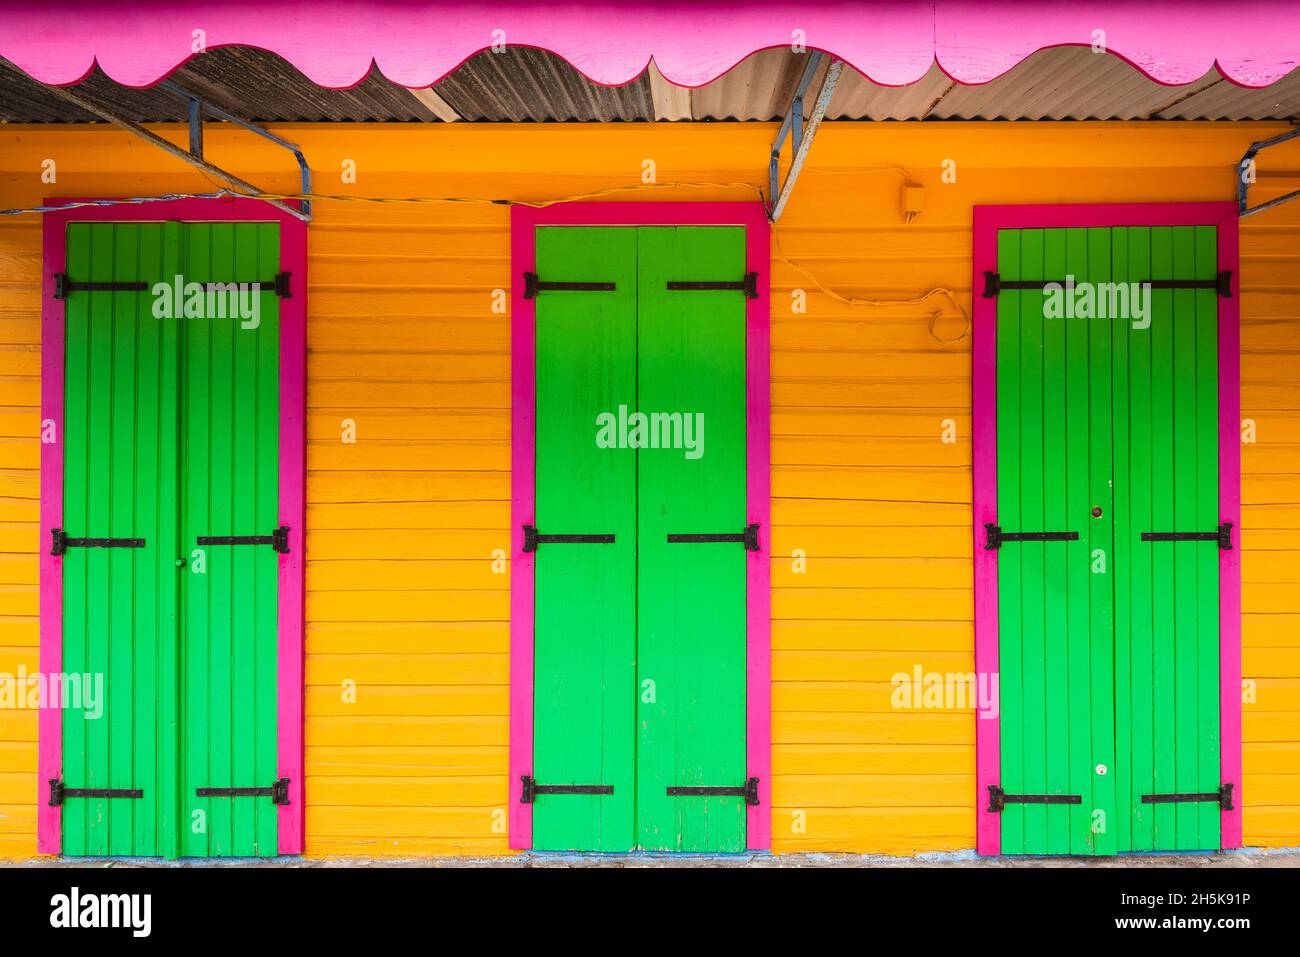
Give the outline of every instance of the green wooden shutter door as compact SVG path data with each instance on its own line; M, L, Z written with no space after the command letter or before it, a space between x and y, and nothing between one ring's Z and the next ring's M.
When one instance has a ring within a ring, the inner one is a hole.
M182 854L189 856L271 856L277 853L277 808L267 796L197 797L198 787L268 787L276 780L277 555L269 545L197 545L198 536L268 536L278 523L278 298L263 285L257 327L235 315L196 317L185 319L183 431L183 548L190 559L183 577L182 699L183 703ZM219 223L187 225L185 278L195 282L269 281L279 267L278 225L271 223ZM291 547L301 547L301 532L291 539ZM198 549L203 569L192 558Z
M195 786L270 786L276 771L277 574L275 553L267 545L207 550L203 575L177 561L190 558L197 534L268 534L276 524L278 492L278 299L262 291L259 329L240 329L239 318L155 317L153 292L73 291L66 302L65 530L70 537L141 537L145 548L69 548L64 557L64 671L105 675L106 700L98 720L72 709L64 712L63 779L68 788L140 788L143 799L69 797L63 807L63 849L68 855L247 855L276 853L276 810L269 798L195 798ZM279 268L278 227L273 224L168 224L72 224L68 231L67 272L74 280L171 282L178 273L193 282L266 281Z
M740 533L746 517L745 299L737 290L670 291L665 284L673 280L736 281L744 272L745 236L741 228L647 227L639 231L638 408L645 414L678 412L703 419L703 443L692 458L681 448L643 449L638 456L638 686L638 841L646 850L744 851L746 807L741 796L667 796L669 786L740 786L746 775L745 726L746 596L745 551L740 543L667 543L668 534Z
M168 777L168 735L175 726L176 599L175 546L176 320L154 318L148 292L73 293L66 303L66 405L64 431L64 531L71 537L145 538L144 548L69 548L63 557L63 672L102 680L103 695L96 708L66 708L63 715L63 783L70 788L142 789L143 798L68 798L63 808L63 850L68 855L157 855L175 836L175 776ZM158 224L74 224L67 227L68 274L80 281L153 281L176 263L175 228Z
M1207 792L1218 790L1218 571L1213 542L1142 543L1142 531L1208 531L1217 526L1217 304L1212 290L1153 290L1150 328L1134 328L1135 317L1047 318L1040 290L1002 290L998 304L998 520L1005 531L1079 531L1078 542L1008 542L999 552L999 628L1002 705L1002 788L1009 794L1079 794L1078 805L1008 804L1002 813L1003 850L1008 853L1111 854L1122 850L1215 847L1218 842L1218 807L1205 804L1155 805L1141 803L1141 794ZM1158 278L1213 278L1215 270L1214 229L1209 228L1001 230L998 269L1004 279L1075 280L1097 284Z
M745 782L745 554L741 543L668 544L668 533L741 533L745 517L745 310L739 291L667 291L669 280L736 281L744 271L744 232L737 228L539 228L536 263L542 281L615 282L615 291L543 291L536 302L537 452L536 515L541 534L615 533L615 544L541 544L536 556L534 776L539 785L598 784L614 786L613 795L540 794L535 798L533 847L542 850L666 850L739 851L745 848L745 805L736 796L668 796L672 786L738 787ZM607 412L630 425L636 412L704 415L702 454L687 457L687 448L598 447L597 416Z
M1116 331L1116 498L1127 492L1127 503L1116 515L1116 541L1125 559L1116 574L1117 789L1120 806L1120 848L1124 850L1218 849L1220 812L1213 803L1150 804L1140 801L1143 794L1210 793L1219 790L1219 557L1215 542L1142 542L1144 531L1212 531L1218 526L1218 410L1217 297L1212 289L1152 290L1151 328L1142 331L1123 323ZM1213 279L1218 266L1214 227L1155 227L1115 230L1115 267L1128 275L1161 279Z
M615 282L615 291L544 291L536 301L536 522L543 534L615 534L614 544L543 543L536 552L535 593L534 778L541 785L612 785L614 794L542 794L534 806L533 847L540 850L628 851L633 847L635 678L636 452L597 447L597 416L635 405L636 229L539 228L536 245L538 274L546 281Z

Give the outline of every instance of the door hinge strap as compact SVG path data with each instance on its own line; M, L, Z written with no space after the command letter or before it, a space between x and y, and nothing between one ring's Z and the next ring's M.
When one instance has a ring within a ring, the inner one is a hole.
M70 292L85 291L89 292L100 291L145 292L151 288L146 281L103 281L79 282L70 280L65 272L56 272L53 277L55 285L54 298L58 300L65 300Z
M143 538L120 538L102 537L76 538L68 537L65 531L58 528L51 529L53 542L50 555L63 555L69 547L95 547L144 548L147 541Z
M50 793L48 806L61 806L66 798L121 798L138 799L143 797L143 789L117 788L74 788L66 787L59 778L49 779Z
M537 784L534 778L525 774L521 778L522 786L521 803L528 804L534 803L537 795L564 795L575 794L598 795L609 795L614 793L614 787L610 785L547 785Z
M1219 526L1217 530L1212 532L1143 532L1140 537L1142 541L1157 542L1190 541L1211 541L1216 542L1221 550L1232 550L1231 537L1232 523L1225 523Z
M288 790L290 781L287 777L279 778L271 787L218 787L196 788L196 797L271 797L274 805L286 805L290 803Z
M616 285L612 282L581 282L559 281L541 281L536 273L530 272L524 272L525 286L524 299L536 299L542 291L615 291Z
M687 796L700 796L704 797L719 796L737 796L744 797L747 805L759 805L758 789L759 779L755 777L749 777L745 785L733 787L727 786L673 786L666 789L667 795L680 797Z
M741 533L668 534L666 538L668 543L702 543L739 542L744 544L746 550L753 551L759 551L760 547L758 538L759 524L751 524Z
M665 284L667 289L673 291L739 290L744 292L746 298L753 299L758 299L758 272L747 272L741 281L669 281Z
M536 552L540 543L575 544L607 544L615 542L615 534L540 534L533 525L525 524L523 528L524 532L524 539L523 552Z
M1232 796L1234 785L1228 782L1215 792L1187 793L1155 794L1142 794L1139 803L1148 804L1187 803L1217 803L1222 810L1234 810Z
M987 811L995 813L1001 812L1007 804L1075 805L1083 803L1080 795L1060 794L1009 794L1003 791L1000 786L988 785L990 801Z
M199 545L271 545L274 551L284 554L289 552L288 538L289 526L279 526L270 536L198 536L195 542Z
M985 550L996 550L1005 542L1035 542L1058 541L1075 541L1079 539L1079 533L1062 531L1040 532L1004 532L1001 527L993 523L985 523L986 535Z
M149 291L151 285L145 281L105 281L79 282L70 280L65 272L54 273L55 288L54 299L65 300L70 292L86 291L90 292L99 291L141 292ZM218 284L214 281L200 284L204 286L213 285L257 286L273 289L278 298L290 299L290 272L280 272L270 282Z
M1097 280L1096 282L1134 283L1156 289L1214 289L1220 297L1231 298L1231 271L1221 271L1212 279ZM1002 280L998 272L984 271L985 285L982 298L994 298L1003 290L1041 290L1050 284L1065 288L1079 285L1080 280L1076 279L1069 283L1064 280Z

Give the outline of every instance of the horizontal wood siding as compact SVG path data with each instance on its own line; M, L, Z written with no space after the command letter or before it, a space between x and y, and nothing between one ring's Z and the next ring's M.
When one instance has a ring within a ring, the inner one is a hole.
M776 237L773 267L773 851L865 851L902 854L974 847L974 712L892 708L890 680L895 673L972 671L969 339L942 345L927 330L935 310L939 338L958 336L964 321L942 296L914 305L848 306L825 295L779 256L791 257L833 290L870 299L902 299L944 285L970 308L971 206L986 203L1224 200L1232 197L1234 164L1247 144L1277 131L1263 124L825 124ZM320 202L310 236L307 666L307 854L322 855L505 854L509 573L493 570L494 552L509 550L509 316L493 311L493 290L509 288L508 209L484 204L402 206ZM1245 837L1247 845L1300 845L1300 298L1300 203L1248 220L1243 227L1243 415L1256 421L1258 441L1243 448L1245 669L1256 696L1245 708ZM659 181L762 182L771 126L284 127L312 161L322 193L544 199L639 183L645 159L654 159ZM0 218L0 673L37 668L38 434L40 227L36 217ZM0 207L35 204L46 194L100 196L211 189L210 184L115 130L0 128ZM0 858L35 854L35 713L0 708ZM209 157L268 188L293 189L283 156L244 135L209 131ZM664 189L628 194L639 200L752 200L751 189ZM912 225L901 222L899 167L925 188L925 211ZM1261 160L1261 169L1300 169L1300 149ZM1294 176L1261 179L1260 200L1294 187ZM58 162L58 185L40 183L42 159ZM347 158L357 163L356 185L334 179ZM940 182L944 159L955 160L957 183ZM355 423L356 443L343 442L347 419ZM794 312L798 289L806 291L806 313Z

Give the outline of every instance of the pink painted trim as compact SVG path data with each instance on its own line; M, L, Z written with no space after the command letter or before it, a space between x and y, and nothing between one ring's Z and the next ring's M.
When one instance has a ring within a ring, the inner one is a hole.
M747 775L759 777L759 805L747 808L747 842L749 849L768 849L771 841L771 738L770 501L769 290L769 223L760 203L569 203L542 208L512 207L512 518L510 750L509 765L509 847L523 850L532 847L531 805L520 804L520 776L532 774L533 738L534 556L522 553L522 525L535 521L535 301L523 299L522 272L535 270L535 227L542 225L738 225L746 228L746 269L760 273L759 298L747 301L746 419L747 423L747 522L760 524L763 549L747 556Z
M334 89L355 86L375 67L393 82L413 88L429 87L499 37L509 44L550 49L596 83L621 86L639 76L652 57L668 81L691 88L712 81L755 51L789 46L798 29L809 47L839 56L874 83L895 87L918 81L936 61L948 77L965 84L987 83L1038 50L1059 45L1091 45L1095 29L1104 28L1109 49L1158 83L1194 83L1215 65L1234 83L1250 87L1267 86L1300 65L1294 38L1300 34L1300 10L1283 0L1249 0L1233 5L1203 0L1079 0L1066 4L1029 4L1005 0L775 0L747 8L725 0L669 0L637 4L600 0L577 4L545 4L534 0L489 4L476 0L379 4L362 0L328 0L291 4L218 0L138 0L133 4L104 4L96 0L64 0L54 18L43 5L4 1L0 21L0 54L45 84L64 85L81 81L96 63L111 78L127 86L152 85L193 57L194 31L202 28L207 48L245 44L281 55L318 85Z
M1214 225L1217 229L1219 268L1233 271L1232 298L1219 298L1220 480L1220 514L1238 530L1233 551L1220 551L1220 740L1222 781L1237 784L1233 811L1222 811L1221 840L1223 848L1241 847L1241 775L1242 771L1241 682L1240 472L1239 281L1237 208L1232 202L975 206L974 211L973 254L973 289L982 289L984 271L997 271L997 232L1001 229L1091 227ZM983 523L997 522L996 399L996 300L974 296L972 409L976 672L994 673L998 666L997 552L983 549ZM988 785L1000 783L1000 718L977 718L977 852L986 856L1000 853L1000 819L987 810Z
M1221 812L1221 847L1234 848L1243 846L1243 784L1241 558L1244 541L1241 525L1241 465L1240 328L1239 216L1234 204L1226 204L1217 231L1219 269L1232 269L1231 298L1219 300L1219 476L1221 521L1231 522L1235 531L1233 549L1220 552L1220 722L1221 782L1235 782L1233 810Z
M64 434L64 303L53 298L53 274L65 269L67 224L75 222L129 222L179 220L196 222L269 221L281 223L281 270L291 273L292 298L281 301L280 425L280 522L290 526L290 554L279 556L278 675L278 775L290 778L290 804L279 809L278 840L280 854L302 854L304 843L303 665L305 382L307 267L305 223L267 204L243 199L186 199L139 206L89 207L46 213L43 222L42 329L42 420L53 420L59 438ZM61 776L61 711L44 708L38 718L38 853L58 854L61 849L61 809L47 807L47 779ZM43 673L62 671L62 564L43 547L40 562L40 667ZM42 444L40 482L42 535L62 524L63 486L63 456L61 444ZM76 201L59 197L45 200L50 205Z
M41 408L42 430L52 422L56 443L41 443L40 459L39 596L39 670L46 675L62 673L62 607L63 581L61 561L45 546L50 529L63 526L63 445L65 410L65 302L54 298L54 274L66 269L66 218L57 213L47 215L42 226L43 272L41 283ZM38 854L59 854L61 850L61 808L48 806L49 780L62 777L62 710L44 706L38 711L37 848Z

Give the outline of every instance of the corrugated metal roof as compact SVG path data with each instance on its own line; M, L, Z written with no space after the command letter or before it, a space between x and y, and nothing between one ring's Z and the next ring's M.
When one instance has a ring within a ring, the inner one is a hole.
M1068 46L1039 51L1003 76L980 86L959 85L935 66L919 81L906 87L881 87L850 68L844 71L827 112L828 119L879 120L952 119L1096 119L1119 120L1152 119L1294 119L1300 116L1300 69L1264 90L1238 87L1213 70L1193 84L1174 87L1157 84L1112 54L1095 53L1088 47ZM692 116L696 119L768 120L783 114L803 67L804 57L784 48L758 52L718 80L691 93ZM754 90L784 90L780 96L756 96ZM811 111L811 95L804 111Z
M360 85L344 91L319 88L277 55L251 47L221 47L194 58L171 77L175 82L230 112L255 121L427 121L437 117L408 90L391 83L374 70ZM96 118L67 103L5 61L0 61L8 68L0 70L0 122L94 122ZM138 122L177 122L186 120L186 105L174 96L153 88L136 89L117 85L97 70L74 89L97 102L110 106L124 118Z
M559 57L546 51L520 46L509 46L498 52L486 51L473 56L433 88L463 119L471 121L614 121L652 120L655 116L649 80L645 73L622 87L607 87L593 83Z
M769 121L783 116L807 59L785 48L756 52L713 83L691 90L673 87L648 71L621 87L595 85L558 56L538 49L512 45L499 53L482 51L429 91L411 91L388 81L376 70L352 90L327 90L316 86L278 56L255 48L219 47L193 59L174 75L174 80L229 111L256 121L436 121L439 117L488 122L643 121L666 119ZM1156 83L1114 56L1071 45L1039 51L1008 73L980 87L952 82L936 65L918 82L898 88L877 86L852 69L845 70L826 116L831 119L874 120L1076 119L1297 119L1300 115L1300 69L1265 89L1239 88L1214 70L1190 85L1171 87ZM12 68L0 71L0 122L88 122L91 118ZM135 121L183 121L184 105L161 91L120 87L96 71L78 89Z

